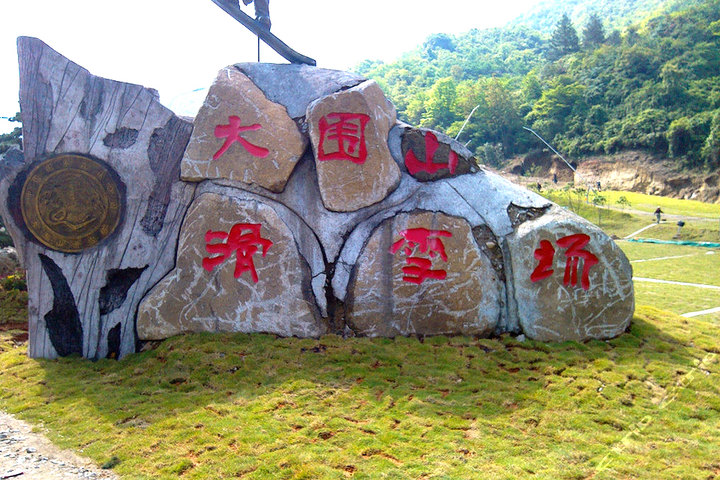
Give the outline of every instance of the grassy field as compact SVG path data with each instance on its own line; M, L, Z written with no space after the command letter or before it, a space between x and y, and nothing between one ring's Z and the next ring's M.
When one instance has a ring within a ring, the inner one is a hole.
M637 310L630 331L611 341L550 343L520 342L509 335L494 339L454 338L343 339L332 335L316 340L281 339L266 335L190 335L168 339L156 349L115 361L91 362L73 357L55 361L27 359L24 333L16 330L0 332L0 407L44 428L57 445L74 449L109 467L125 479L377 479L620 479L720 479L720 313L688 318L675 315L720 306L720 291L676 285L635 282ZM633 265L634 276L720 286L720 249L618 241ZM23 292L0 292L0 303L6 324L22 317ZM649 223L643 216L608 210L608 222L626 230Z
M194 335L172 338L154 350L119 361L27 360L24 345L13 344L9 332L0 336L0 406L44 428L58 445L82 451L100 464L111 461L122 478L253 478L257 479L334 478L467 478L518 479L712 478L720 473L720 395L717 324L681 318L655 309L640 306L629 333L607 342L545 344L512 339L430 338L423 343L415 339L345 339L329 336L315 340L279 339L264 335Z

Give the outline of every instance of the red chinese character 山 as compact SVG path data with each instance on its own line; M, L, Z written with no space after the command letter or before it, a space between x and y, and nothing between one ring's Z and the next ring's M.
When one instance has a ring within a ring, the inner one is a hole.
M209 255L218 255L203 258L202 263L204 269L211 271L218 265L222 263L231 256L234 251L236 255L236 263L234 273L234 278L239 278L244 272L249 271L254 282L258 283L259 279L254 265L253 256L262 246L262 257L266 256L268 249L274 244L270 240L262 238L260 234L261 224L238 223L234 225L229 233L209 230L205 235L206 249ZM215 240L221 240L221 243L209 243Z
M565 285L577 286L578 282L579 259L583 259L583 264L582 273L580 279L580 285L584 290L588 290L590 286L589 277L589 271L591 267L598 263L598 259L595 255L588 251L583 249L590 241L590 237L585 234L575 234L559 238L556 242L559 247L565 249L565 255L566 259L563 283ZM555 272L552 268L554 259L555 249L549 241L545 240L541 240L539 248L535 250L534 255L538 262L537 266L532 273L530 278L533 283L542 280L551 276Z
M409 173L414 175L421 171L424 171L433 174L442 169L447 168L452 175L455 171L458 163L458 154L450 149L448 160L445 164L433 162L435 154L440 145L435 134L431 132L426 132L425 137L425 161L421 162L417 157L415 153L411 148L405 155L405 163Z
M370 119L369 115L352 113L329 113L320 119L318 125L320 136L317 155L318 161L341 160L347 160L357 164L363 164L367 158L367 148L365 140L365 128Z
M226 138L220 149L213 155L213 160L217 160L229 149L232 144L237 142L245 148L251 155L261 158L265 158L269 153L268 149L252 144L241 136L241 132L258 130L263 127L259 124L254 124L245 126L241 126L241 119L237 116L229 116L229 123L226 125L218 125L215 127L214 134L216 138Z
M426 258L411 256L415 252L427 254L432 258L439 257L447 263L448 258L441 237L453 237L450 232L439 230L431 230L423 228L414 228L400 232L401 238L392 245L390 252L394 254L401 249L406 256L406 266L402 270L405 275L403 281L411 283L420 284L428 278L441 280L446 278L447 274L445 270L432 270L432 260Z

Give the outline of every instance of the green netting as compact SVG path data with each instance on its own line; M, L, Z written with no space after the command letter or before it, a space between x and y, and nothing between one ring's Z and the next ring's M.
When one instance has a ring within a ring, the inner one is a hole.
M647 243L666 244L679 245L694 246L712 248L720 248L720 243L706 242L685 241L679 240L669 240L647 239L640 238L638 239L626 239L630 242Z

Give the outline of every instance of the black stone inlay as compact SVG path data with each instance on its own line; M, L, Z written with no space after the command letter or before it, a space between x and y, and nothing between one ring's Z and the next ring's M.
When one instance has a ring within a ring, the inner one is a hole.
M42 266L50 281L53 291L53 308L44 316L46 325L52 345L60 356L67 356L73 354L82 355L83 332L78 310L72 293L68 283L61 270L53 260L45 255L39 254Z

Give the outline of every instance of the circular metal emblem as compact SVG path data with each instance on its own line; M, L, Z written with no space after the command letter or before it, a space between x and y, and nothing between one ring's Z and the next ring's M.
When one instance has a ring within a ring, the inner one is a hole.
M120 221L123 203L121 194L112 171L104 164L87 157L71 154L62 154L39 163L31 170L26 179L22 189L20 202L23 219L30 232L43 244L52 249L65 252L77 252L95 245L113 233Z

